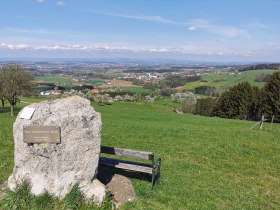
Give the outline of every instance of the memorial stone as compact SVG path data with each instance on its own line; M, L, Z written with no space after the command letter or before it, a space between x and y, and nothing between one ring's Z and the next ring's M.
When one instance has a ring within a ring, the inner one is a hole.
M96 178L99 158L101 138L101 130L102 126L101 119L101 115L95 111L87 99L77 96L73 96L67 98L31 104L20 112L13 126L13 131L15 147L14 158L14 167L13 174L9 177L8 186L11 190L15 190L17 186L27 181L31 187L31 192L36 195L46 192L63 199L75 184L79 183L80 189L87 200L92 200L98 203L102 201L105 195L105 187Z

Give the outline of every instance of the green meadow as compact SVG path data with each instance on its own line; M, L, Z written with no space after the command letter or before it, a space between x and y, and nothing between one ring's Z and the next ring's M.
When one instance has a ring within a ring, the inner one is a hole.
M103 145L154 152L156 157L162 157L161 176L160 182L152 190L148 179L131 178L137 194L137 199L133 202L127 204L121 209L259 209L278 209L280 205L280 163L280 143L279 139L280 133L280 125L274 124L272 130L269 129L269 124L265 124L263 130L248 130L255 122L204 117L186 114L182 115L174 113L170 107L164 103L159 102L153 105L140 103L113 103L112 105L102 106L93 105L96 110L102 114L103 128L102 141ZM0 184L4 182L12 172L13 164L13 148L12 127L15 117L10 117L7 108L0 114L0 124L1 128L0 139ZM41 100L39 98L31 99L26 97L17 107L17 112L30 102ZM62 205L54 199L50 199L49 203L53 203L52 207L59 210ZM92 209L85 205L82 209Z
M144 89L143 87L136 87L130 86L132 87L121 87L119 88L121 91L133 93L138 94L148 94L152 92L152 91L148 89Z
M252 70L250 71L246 71L239 74L235 74L233 75L229 73L231 72L226 71L222 71L217 73L215 72L207 73L203 75L200 81L191 82L187 83L184 87L185 90L193 90L198 87L201 86L212 86L217 87L223 90L227 89L232 86L241 82L243 82L247 81L251 84L256 86L261 87L266 83L262 82L256 82L254 78L258 75L265 74L273 74L273 73L278 70Z
M90 81L91 84L96 85L100 85L104 83L104 80L100 79L94 79Z

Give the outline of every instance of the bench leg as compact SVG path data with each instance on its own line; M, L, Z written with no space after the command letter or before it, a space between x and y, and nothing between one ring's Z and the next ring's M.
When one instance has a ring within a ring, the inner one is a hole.
M155 177L154 173L152 173L152 177L151 188L153 189Z
M160 171L161 163L161 159L159 158L157 162L157 167L154 168L152 174L152 180L151 187L152 189L155 184L155 182L159 182L160 180Z

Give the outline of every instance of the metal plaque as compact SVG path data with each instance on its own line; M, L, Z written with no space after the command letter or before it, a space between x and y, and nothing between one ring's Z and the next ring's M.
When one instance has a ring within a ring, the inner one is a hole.
M25 119L26 119L30 120L32 117L35 111L35 108L29 107L25 107L21 113L20 116L20 118Z
M60 127L56 126L26 126L24 127L23 128L23 141L27 143L32 143L36 144L45 143L60 143L60 135L61 137L60 131Z

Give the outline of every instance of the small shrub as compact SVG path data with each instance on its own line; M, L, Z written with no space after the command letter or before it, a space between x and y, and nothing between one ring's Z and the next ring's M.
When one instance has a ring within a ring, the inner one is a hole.
M194 113L197 100L192 98L187 99L183 100L181 104L182 104L182 109L184 113L192 113L190 114Z

